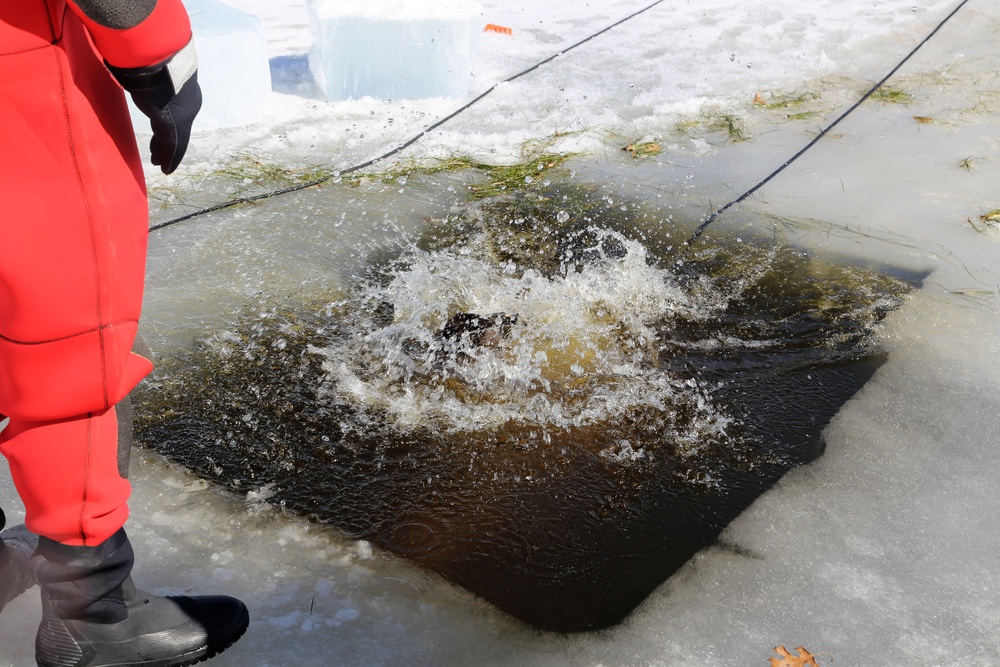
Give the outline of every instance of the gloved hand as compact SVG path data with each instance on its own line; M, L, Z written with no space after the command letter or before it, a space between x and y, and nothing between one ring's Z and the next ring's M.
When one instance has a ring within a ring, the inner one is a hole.
M185 154L189 141L193 122L202 105L202 93L197 81L197 63L192 43L184 49L166 61L153 66L138 68L118 68L109 64L108 68L125 90L129 92L137 108L149 118L153 135L150 145L152 163L161 167L164 174L170 174L176 169Z

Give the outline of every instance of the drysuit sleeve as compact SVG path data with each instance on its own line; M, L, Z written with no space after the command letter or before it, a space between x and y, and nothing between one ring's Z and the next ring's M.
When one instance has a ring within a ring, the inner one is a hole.
M197 61L189 18L181 0L68 0L68 6L81 18L111 73L131 96L137 108L149 118L153 136L150 143L151 161L167 175L175 170L186 152L194 120L202 105L202 95L197 79Z
M89 31L98 50L107 63L118 68L144 68L162 63L170 59L189 46L192 37L190 21L181 0L67 0L68 7L79 16Z

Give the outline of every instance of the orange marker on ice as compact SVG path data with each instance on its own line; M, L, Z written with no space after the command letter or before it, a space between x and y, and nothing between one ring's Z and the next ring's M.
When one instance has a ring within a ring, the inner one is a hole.
M490 23L484 27L484 32L494 32L502 34L510 35L513 33L511 28L498 25Z

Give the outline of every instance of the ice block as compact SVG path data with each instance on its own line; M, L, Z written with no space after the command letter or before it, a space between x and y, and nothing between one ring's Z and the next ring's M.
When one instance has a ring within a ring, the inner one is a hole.
M198 78L203 94L203 105L194 125L195 130L242 126L258 121L263 117L264 104L271 91L271 78L267 46L262 26L256 17L217 0L184 0L191 19L193 35L199 62ZM141 132L150 133L149 121L129 103L134 126Z
M442 97L461 98L468 94L473 59L482 25L483 7L471 0L309 0L314 43L309 55L310 69L319 87L329 100L357 99L367 96L383 99L412 99Z

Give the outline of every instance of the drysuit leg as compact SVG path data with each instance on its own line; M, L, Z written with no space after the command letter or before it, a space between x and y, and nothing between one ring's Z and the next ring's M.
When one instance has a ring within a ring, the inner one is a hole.
M32 532L62 543L80 546L101 543L122 527L128 515L127 499L130 493L130 485L119 469L118 442L118 421L115 407L104 411L74 418L41 422L13 420L0 436L0 450L8 460L13 480L26 509L26 525Z
M103 412L70 419L41 422L12 421L0 435L0 451L7 457L15 485L27 509L31 530L58 542L80 546L99 544L123 526L128 514L127 500L130 493L128 478L131 447L133 443L133 410L130 396L125 396L116 406ZM137 337L133 350L144 359L152 361L152 352L141 337Z

